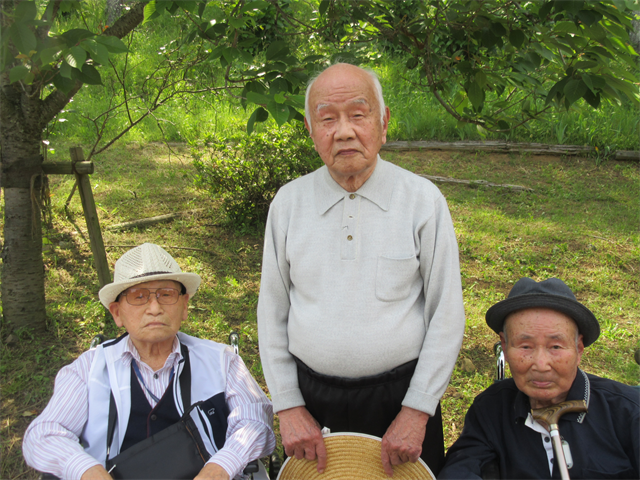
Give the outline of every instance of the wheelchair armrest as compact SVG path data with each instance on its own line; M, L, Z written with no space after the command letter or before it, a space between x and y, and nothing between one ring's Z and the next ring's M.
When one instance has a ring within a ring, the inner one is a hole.
M254 460L250 462L249 462L243 471L244 474L250 474L255 473L259 471L258 460Z

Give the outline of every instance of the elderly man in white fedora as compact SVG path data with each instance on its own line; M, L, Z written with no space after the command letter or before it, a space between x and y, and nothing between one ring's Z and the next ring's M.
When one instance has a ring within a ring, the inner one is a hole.
M561 478L562 469L571 479L640 478L639 460L640 452L640 397L633 387L586 373L580 369L579 365L584 348L596 341L600 332L598 321L592 312L578 301L569 287L557 277L538 282L529 278L522 278L514 286L506 299L492 306L486 313L487 324L499 335L513 378L499 381L477 396L467 414L461 435L448 451L446 463L438 478L459 479L486 478L487 472L492 469L492 478ZM576 400L586 402L587 411L570 411L560 417L557 425L562 441L557 447L558 452L563 451L568 469L564 470L562 458L556 457L554 433L550 434L537 415L543 409L559 411L559 404Z
M27 463L38 470L67 479L166 478L228 479L239 478L248 462L270 453L276 445L272 425L273 412L271 404L250 374L240 357L224 345L186 335L178 330L188 314L188 302L202 282L197 274L183 272L173 258L160 246L146 243L127 251L116 263L113 283L104 286L99 292L100 300L110 311L117 325L126 329L125 334L86 352L57 374L53 396L42 414L33 421L25 434L23 450Z

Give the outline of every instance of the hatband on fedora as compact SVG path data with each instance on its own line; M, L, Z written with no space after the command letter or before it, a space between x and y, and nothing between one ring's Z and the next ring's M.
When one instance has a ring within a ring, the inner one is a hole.
M560 312L572 318L577 324L579 333L583 335L583 342L585 347L593 343L599 337L600 329L597 319L589 309L577 301L575 296L569 287L561 280L557 278L550 278L539 283L530 278L525 277L518 280L509 293L508 298L490 307L486 313L486 321L489 327L497 333L502 332L504 321L509 314L521 310L531 308L549 308Z
M287 458L279 472L277 480L352 480L356 479L377 480L389 480L384 470L381 457L381 438L365 434L349 432L327 434L323 436L327 454L327 463L325 471L320 475L317 471L317 460L312 461L291 457ZM394 471L393 480L435 480L435 477L425 462L420 457L416 463L409 462L392 467Z
M183 284L188 295L193 297L201 282L201 277L194 273L182 272L178 264L164 249L157 245L149 243L145 243L126 252L115 264L114 281L104 286L99 292L100 301L107 309L120 293L132 286L142 283L160 280L173 280Z

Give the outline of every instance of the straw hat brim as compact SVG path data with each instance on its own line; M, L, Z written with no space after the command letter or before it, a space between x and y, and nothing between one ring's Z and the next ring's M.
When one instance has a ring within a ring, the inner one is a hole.
M135 285L143 283L161 280L173 280L179 282L185 286L187 293L191 297L195 294L201 282L201 277L197 274L186 272L175 273L169 272L170 273L155 274L133 278L120 282L115 282L105 285L99 292L99 297L102 304L108 309L110 304L115 301L118 295L125 290Z
M327 465L325 470L321 475L317 471L317 460L311 461L303 459L299 460L294 457L289 457L284 463L277 478L279 480L354 480L358 479L375 480L389 480L383 468L381 457L381 438L369 435L349 432L350 433L332 433L324 436L324 441L327 452ZM414 463L407 463L393 467L393 480L436 480L434 476L424 461L420 459Z

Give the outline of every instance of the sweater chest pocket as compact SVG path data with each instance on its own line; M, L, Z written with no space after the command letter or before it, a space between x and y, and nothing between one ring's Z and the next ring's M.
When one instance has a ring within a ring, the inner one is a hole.
M406 299L409 295L412 286L418 274L419 262L415 256L404 258L391 258L379 255L377 264L376 281L376 296L380 301L391 302Z

